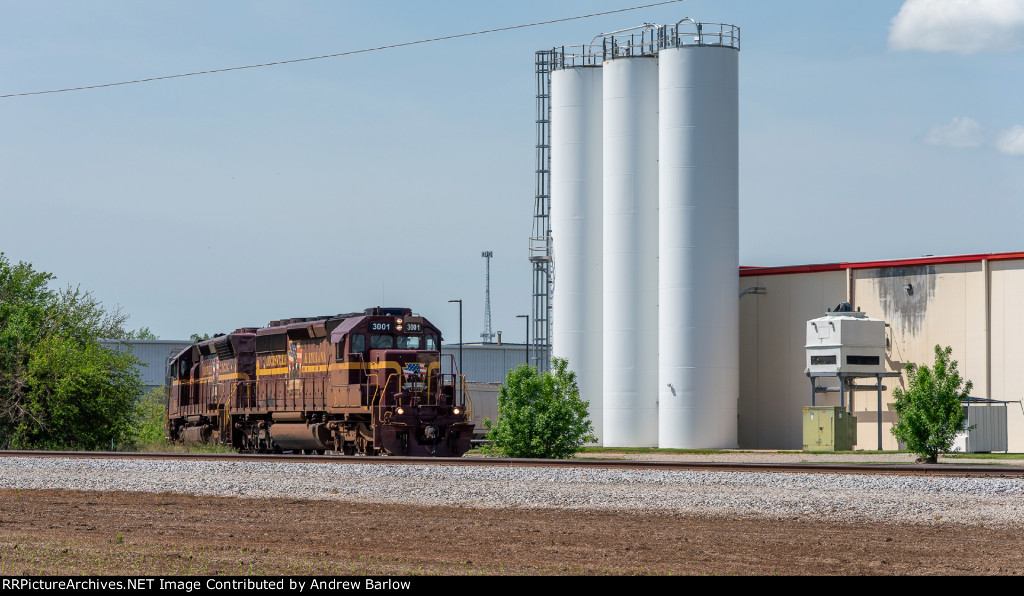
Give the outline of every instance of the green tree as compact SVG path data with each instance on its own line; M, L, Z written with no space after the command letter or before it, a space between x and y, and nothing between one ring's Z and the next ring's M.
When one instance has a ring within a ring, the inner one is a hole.
M509 372L498 396L498 417L495 423L485 419L485 424L489 430L487 437L495 452L509 457L526 458L572 458L583 444L596 441L591 423L588 418L588 404L580 399L575 373L568 370L568 360L557 358L552 360L552 371L540 374L536 368L523 364Z
M158 387L140 397L135 426L135 442L140 449L154 451L162 449L166 443L165 437L166 397L164 388Z
M157 340L160 338L147 327L142 327L137 330L127 331L123 337L113 338L106 338L109 339L140 340Z
M130 352L113 350L100 345L99 339L124 337L126 316L117 310L109 314L90 293L71 287L54 291L49 286L54 277L23 262L14 265L0 252L0 448L94 449L111 445L126 446L133 442L133 423L137 415L137 398L143 388L137 367L139 362Z
M952 348L936 345L933 369L910 363L905 365L909 381L907 390L894 389L894 407L899 419L891 430L892 434L906 445L908 449L920 455L923 462L936 463L940 452L949 451L957 435L967 430L965 414L962 405L973 387L973 382L962 379L957 371L958 361L951 361Z

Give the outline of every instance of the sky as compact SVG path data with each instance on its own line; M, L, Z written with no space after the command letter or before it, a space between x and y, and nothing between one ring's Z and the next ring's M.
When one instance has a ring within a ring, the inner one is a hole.
M128 327L147 327L164 340L267 324L272 319L348 312L375 305L408 306L442 327L446 341L458 341L459 307L448 300L462 300L464 339L477 340L484 328L485 261L480 252L491 251L491 326L508 342L523 342L531 307L532 277L528 257L535 193L536 50L586 43L600 33L648 23L674 23L685 17L740 26L740 260L743 265L773 266L1024 250L1019 234L1024 210L1024 0L689 0L642 10L327 59L72 92L0 98L0 249L11 262L26 261L131 316ZM76 87L317 56L639 6L657 0L379 1L250 0L246 1L0 0L0 96Z

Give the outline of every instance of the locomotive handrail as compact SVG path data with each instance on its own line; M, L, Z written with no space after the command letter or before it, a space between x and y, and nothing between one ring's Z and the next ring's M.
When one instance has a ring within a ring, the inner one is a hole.
M358 354L359 362L359 372L368 376L369 374L369 370L363 352L350 352L349 355L350 357Z
M239 383L232 383L231 391L227 392L223 402L220 404L222 407L218 409L218 421L222 435L226 430L229 434L231 425L229 412L231 408L231 400L236 395Z
M471 396L466 385L465 375L461 375L462 381L463 399L464 401L463 405L465 409L466 413L466 419L472 422L472 409L473 409Z
M371 413L371 428L376 425L377 414L377 410L382 407L378 403L378 398L382 399L389 383L392 377L396 376L396 373L392 373L386 377L384 385L376 384L377 389L375 391L374 398L371 402L370 415ZM399 389L400 387L400 374L399 377Z
M368 395L369 393L370 378L368 364L365 359L363 352L350 352L349 357L358 355L359 363L359 369L360 377L357 378L357 384L361 386L365 386L364 395ZM372 398L370 404L372 407Z
M461 373L461 371L456 363L454 354L448 354L450 361L450 367L452 380L453 396L452 394L453 404L457 403L458 391L461 388L463 395L463 400L465 395L465 375ZM463 383L460 387L457 382L459 378L463 378Z

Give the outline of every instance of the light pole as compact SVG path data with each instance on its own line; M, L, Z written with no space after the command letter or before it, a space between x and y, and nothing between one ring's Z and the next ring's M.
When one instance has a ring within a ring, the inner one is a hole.
M517 315L516 318L522 318L526 319L526 363L529 367L529 315Z
M449 300L448 303L458 303L459 307L459 370L460 374L464 374L462 369L463 365L463 345L462 322L462 299L456 300Z

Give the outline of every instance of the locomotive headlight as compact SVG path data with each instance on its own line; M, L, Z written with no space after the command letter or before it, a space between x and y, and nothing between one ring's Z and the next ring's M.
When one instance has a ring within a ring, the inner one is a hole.
M459 415L461 412L461 410L457 407L453 409L453 414L455 415Z
M403 318L397 318L396 321L398 325L402 325L404 321Z
M404 414L404 409L400 407L396 409L396 413L400 415Z

